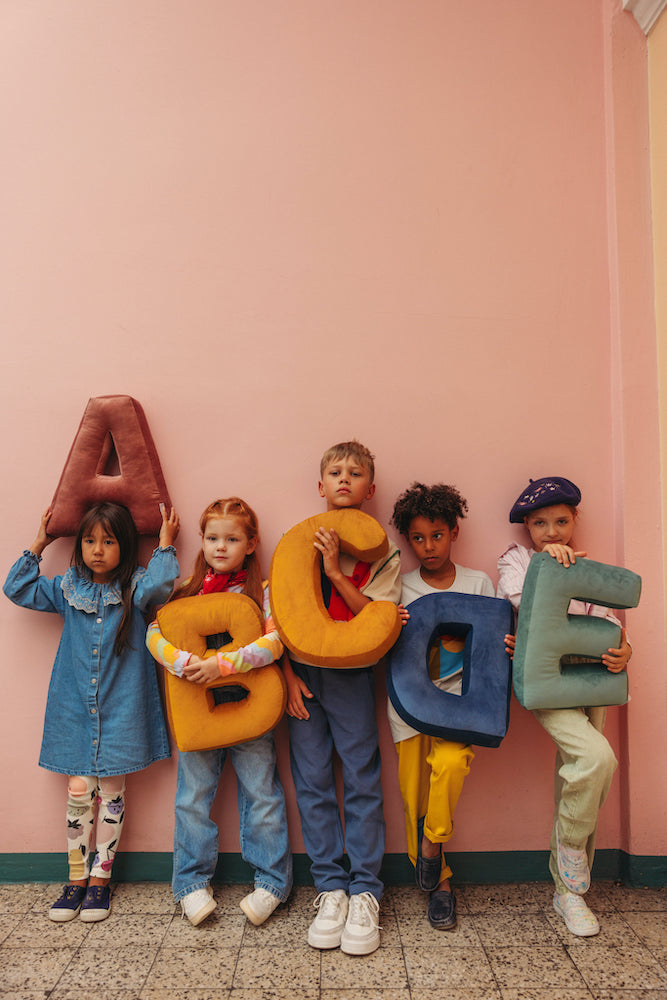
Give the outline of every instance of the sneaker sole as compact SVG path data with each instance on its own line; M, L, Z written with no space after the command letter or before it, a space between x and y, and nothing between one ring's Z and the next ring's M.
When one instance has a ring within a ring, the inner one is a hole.
M50 920L57 922L67 922L75 918L80 913L81 906L80 906L73 910L67 909L55 909L57 910L50 909L48 915Z
M247 918L254 926L259 926L265 922L275 911L274 909L269 913L265 915L257 914L248 903L246 897L238 904Z
M309 929L307 938L308 944L312 947L322 950L326 950L338 948L341 943L341 939L344 927L342 925L338 933L320 934Z
M193 916L189 916L185 914L187 918L192 926L197 926L207 918L216 908L216 902L211 898L210 901L206 904Z
M600 931L599 923L595 926L578 930L574 930L560 906L555 900L553 906L555 911L563 920L569 932L578 937L589 937L596 936Z
M380 937L379 932L372 939L366 940L360 940L354 937L346 938L343 932L341 936L340 949L346 954L360 956L367 955L372 953L380 947Z
M111 910L111 905L105 909L82 909L80 912L80 920L83 922L99 922L109 917Z

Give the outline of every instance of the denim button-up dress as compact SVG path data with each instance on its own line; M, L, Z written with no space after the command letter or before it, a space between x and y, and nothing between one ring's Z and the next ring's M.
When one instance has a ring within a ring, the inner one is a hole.
M39 576L39 559L27 550L11 568L3 589L8 598L24 608L59 613L65 622L50 681L39 766L67 775L110 776L132 773L171 755L158 689L155 665L145 646L146 625L142 614L152 605L165 602L179 573L175 550L172 546L155 550L146 570L140 566L133 576L133 610L128 644L119 658L112 649L122 614L121 594L110 584L97 584L80 576L73 566L63 575L50 580Z

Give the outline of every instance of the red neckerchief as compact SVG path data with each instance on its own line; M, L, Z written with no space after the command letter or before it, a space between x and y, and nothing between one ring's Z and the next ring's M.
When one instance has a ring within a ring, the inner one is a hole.
M228 573L217 573L209 568L204 578L199 595L222 592L228 590L231 586L244 584L247 578L247 574L244 570Z
M332 619L336 621L349 621L355 616L333 585L332 584L328 610L329 614ZM358 560L351 576L346 576L359 591L369 578L371 565L372 564Z

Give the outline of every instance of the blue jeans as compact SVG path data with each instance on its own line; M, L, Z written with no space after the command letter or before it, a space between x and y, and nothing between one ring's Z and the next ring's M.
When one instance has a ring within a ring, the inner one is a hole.
M255 886L263 888L284 901L290 893L292 882L292 857L289 844L284 793L277 771L274 736L270 733L258 739L227 748L207 751L179 752L178 771L175 807L174 864L172 886L175 899L180 900L186 895L209 884L216 869L219 847L218 828L210 815L225 761L228 753L237 776L240 844L242 858L255 869Z
M305 703L311 718L304 720L288 717L292 771L306 850L312 861L311 873L318 892L343 889L353 895L367 891L380 899L384 888L379 875L384 852L385 835L373 672L371 668L335 669L311 667L293 661L294 669L314 696ZM343 832L337 798L333 756L334 747L340 759L343 773L345 836ZM345 850L350 862L349 874L344 866Z

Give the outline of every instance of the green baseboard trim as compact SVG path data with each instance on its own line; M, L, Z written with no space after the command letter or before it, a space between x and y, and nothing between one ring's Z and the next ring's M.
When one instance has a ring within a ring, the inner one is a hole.
M447 858L452 868L456 882L463 884L505 884L549 880L548 851L527 852L447 852ZM667 856L633 856L619 850L601 850L596 853L592 876L594 881L620 881L629 886L658 888L667 886ZM63 854L15 854L0 854L0 883L63 882L66 877L66 862ZM114 867L114 882L137 882L142 881L171 882L172 852L132 852L118 855ZM243 884L252 882L252 869L236 854L220 854L214 882ZM414 885L414 870L405 854L387 854L384 858L381 876L386 885ZM304 854L294 855L294 881L296 885L312 885L309 858Z

